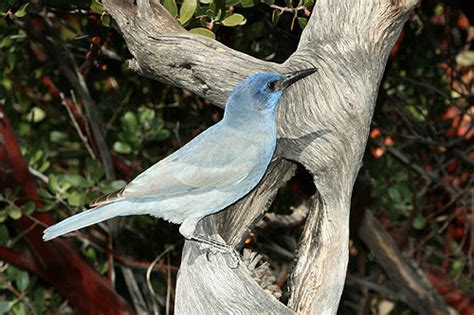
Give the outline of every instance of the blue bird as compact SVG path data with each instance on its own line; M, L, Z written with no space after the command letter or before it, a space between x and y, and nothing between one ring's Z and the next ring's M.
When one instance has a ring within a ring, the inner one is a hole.
M284 90L293 83L315 72L317 69L305 69L285 75L272 73L258 74L248 77L238 84L228 98L223 119L200 134L180 149L147 169L119 191L101 197L93 201L90 209L66 219L44 230L43 239L47 241L62 235L117 216L139 215L146 214L161 218L176 224L180 224L179 232L187 239L196 241L228 249L227 245L203 238L194 234L197 224L202 218L220 211L249 193L261 180L274 154L276 143L276 109Z

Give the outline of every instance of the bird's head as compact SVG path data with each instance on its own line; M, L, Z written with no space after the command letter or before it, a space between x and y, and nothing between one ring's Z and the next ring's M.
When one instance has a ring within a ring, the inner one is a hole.
M317 68L312 68L293 72L286 74L266 73L256 74L248 77L240 82L231 93L227 102L225 110L225 116L230 116L243 115L247 116L249 114L254 115L258 114L267 115L274 115L279 101L285 89L299 80L315 72Z

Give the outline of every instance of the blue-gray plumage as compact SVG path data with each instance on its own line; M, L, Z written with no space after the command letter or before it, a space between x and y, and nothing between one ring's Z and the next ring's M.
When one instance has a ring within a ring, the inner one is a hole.
M70 232L118 216L137 215L146 214L156 216L177 224L181 224L179 231L187 239L209 242L194 235L197 223L206 216L217 212L232 204L250 192L261 180L272 158L276 143L276 131L275 120L277 105L285 89L294 82L313 73L317 69L307 69L294 72L287 75L277 74L257 74L249 77L240 82L230 95L227 102L223 119L200 134L180 149L143 172L118 192L104 196L92 202L93 208L73 216L46 229L43 238L49 240Z

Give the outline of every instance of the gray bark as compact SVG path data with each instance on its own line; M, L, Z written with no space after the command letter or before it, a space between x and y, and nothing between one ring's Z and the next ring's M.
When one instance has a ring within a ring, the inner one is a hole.
M379 85L390 50L417 0L318 0L295 53L283 65L262 61L233 50L213 40L193 35L181 28L159 3L138 0L136 6L126 1L102 0L116 23L134 57L129 63L130 68L147 77L178 86L208 99L216 105L223 107L228 94L239 81L248 75L260 72L284 72L316 66L319 71L288 90L280 103L278 117L279 146L277 152L279 159L272 163L267 176L251 194L229 209L203 222L200 233L213 234L217 231L231 244L240 244L252 226L265 210L281 183L287 179L293 168L288 160L299 162L311 172L318 192L310 211L295 259L295 265L291 277L289 302L287 308L264 292L249 276L244 266L234 269L229 268L225 257L219 254L208 263L198 244L186 241L177 285L176 314L215 313L244 313L261 311L267 313L336 314L344 283L348 258L349 216L350 199L354 182L361 164Z

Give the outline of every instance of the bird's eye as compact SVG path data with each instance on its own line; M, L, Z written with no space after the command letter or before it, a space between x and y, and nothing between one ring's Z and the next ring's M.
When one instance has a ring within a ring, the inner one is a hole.
M267 88L271 91L275 91L276 85L276 81L272 81L267 84Z

